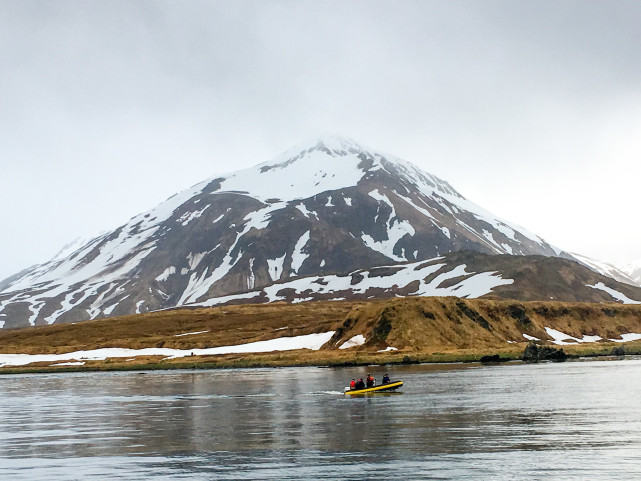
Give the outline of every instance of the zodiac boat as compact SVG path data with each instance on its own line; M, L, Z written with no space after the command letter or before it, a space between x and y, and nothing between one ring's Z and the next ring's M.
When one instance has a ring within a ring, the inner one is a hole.
M392 392L404 385L401 379L396 381L392 381L388 383L376 385L368 388L360 389L351 389L348 387L345 388L344 394L352 396L353 395L358 395L374 393L379 393Z

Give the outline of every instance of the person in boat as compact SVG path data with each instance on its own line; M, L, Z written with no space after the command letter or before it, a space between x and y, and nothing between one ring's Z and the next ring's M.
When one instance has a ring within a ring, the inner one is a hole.
M355 387L356 390L363 389L365 388L365 383L364 383L362 378L361 378L356 382Z
M382 383L383 384L385 384L390 383L390 379L387 373L383 376Z
M350 383L350 390L354 390L356 387L356 383L355 379L352 379Z
M368 373L367 377L366 384L368 388L373 387L375 383L375 379Z

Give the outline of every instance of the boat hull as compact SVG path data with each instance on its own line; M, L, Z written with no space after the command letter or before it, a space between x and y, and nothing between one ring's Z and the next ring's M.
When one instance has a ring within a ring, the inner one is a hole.
M380 393L391 392L403 386L403 382L399 380L384 384L378 385L368 388L363 389L353 390L346 388L344 394L349 396L358 395Z

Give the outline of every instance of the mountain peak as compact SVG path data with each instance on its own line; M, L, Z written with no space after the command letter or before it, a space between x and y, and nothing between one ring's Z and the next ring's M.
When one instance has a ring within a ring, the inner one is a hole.
M260 165L273 165L303 158L308 155L314 152L322 152L328 155L333 156L344 157L350 154L367 153L374 154L375 151L366 147L347 136L336 134L327 134L309 139L306 141L298 144L279 155L270 161Z
M220 186L216 192L231 192L242 193L262 201L275 198L285 201L312 197L322 192L355 186L372 167L363 165L361 155L367 151L353 140L343 136L332 135L317 138L312 141L295 147L281 154L272 160L247 169L231 173L220 179ZM367 153L372 159L375 154Z
M324 135L317 138L316 141L312 143L315 148L325 148L330 151L334 152L359 151L367 150L360 144L355 141L351 138L343 135L333 134L335 135Z
M275 198L285 201L312 197L322 192L347 188L356 186L367 174L381 170L394 177L404 179L405 184L411 184L428 195L433 192L462 199L461 195L446 182L439 178L422 170L413 164L390 154L366 147L352 139L341 135L325 135L289 149L270 161L263 163L251 168L231 173L217 180L223 180L217 192L234 192L248 195L262 201Z

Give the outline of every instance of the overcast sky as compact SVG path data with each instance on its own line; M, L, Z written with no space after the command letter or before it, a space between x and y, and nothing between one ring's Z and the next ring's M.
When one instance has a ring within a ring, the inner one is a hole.
M449 182L466 197L503 218L517 223L563 249L621 265L641 259L641 224L638 217L641 158L641 1L520 1L516 0L324 1L58 1L0 0L0 279L52 257L66 242L114 228L173 194L211 176L266 161L294 145L327 133L343 134L365 145L400 156Z

